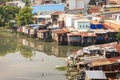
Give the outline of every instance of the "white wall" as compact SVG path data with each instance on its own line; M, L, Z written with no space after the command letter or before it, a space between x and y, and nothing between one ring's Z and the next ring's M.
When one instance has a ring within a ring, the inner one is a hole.
M74 25L74 20L78 18L79 17L71 16L66 16L65 19L65 26L68 27L73 27Z
M72 21L71 17L66 17L65 20L66 27L71 27L72 25Z
M90 22L86 21L85 23L85 21L81 22L82 21L78 22L80 21L74 21L75 26L74 24L74 26L76 30L83 32L84 31L85 32L90 30Z
M90 0L69 0L69 8L70 10L80 8L86 8L87 7Z
M84 8L85 6L85 1L83 0L76 0L76 7L74 8Z
M69 8L70 10L75 8L76 4L75 6L76 0L69 0Z

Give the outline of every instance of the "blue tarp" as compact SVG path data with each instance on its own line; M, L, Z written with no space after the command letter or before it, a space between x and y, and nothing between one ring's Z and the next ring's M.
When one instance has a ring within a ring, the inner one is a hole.
M33 10L32 13L42 12L47 11L64 11L65 4L61 3L62 4L52 4L42 5L36 6L32 6Z
M93 24L91 24L90 27L91 29L95 29L95 25Z
M90 27L92 29L102 29L103 28L102 24L91 24Z
M98 29L102 29L103 28L102 24L98 24L97 27Z

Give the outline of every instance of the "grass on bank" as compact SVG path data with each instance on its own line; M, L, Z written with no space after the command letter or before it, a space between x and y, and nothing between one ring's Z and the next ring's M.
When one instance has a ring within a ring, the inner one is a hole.
M60 71L63 71L67 70L67 66L56 66L56 69Z

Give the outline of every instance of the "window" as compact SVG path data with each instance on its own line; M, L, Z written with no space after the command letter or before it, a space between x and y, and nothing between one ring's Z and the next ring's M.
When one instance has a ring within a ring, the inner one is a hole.
M81 28L81 25L78 27Z
M84 24L83 27L84 29Z

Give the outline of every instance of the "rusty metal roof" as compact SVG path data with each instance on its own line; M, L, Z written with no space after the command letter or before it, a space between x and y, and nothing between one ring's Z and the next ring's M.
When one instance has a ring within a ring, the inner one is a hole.
M70 31L67 29L57 29L59 30L54 30L53 33L60 34L68 33Z
M87 37L91 37L96 36L96 34L91 32L71 32L66 35L71 36L78 36Z
M98 46L105 48L110 47L108 48L113 48L120 52L120 44L112 43L114 44L102 44Z
M120 57L116 57L114 58L103 59L99 59L93 60L91 61L90 66L97 66L108 65L116 63L120 63Z
M82 36L77 32L71 32L66 35L70 36Z
M96 34L91 32L80 32L79 34L83 37L91 37L96 36Z

